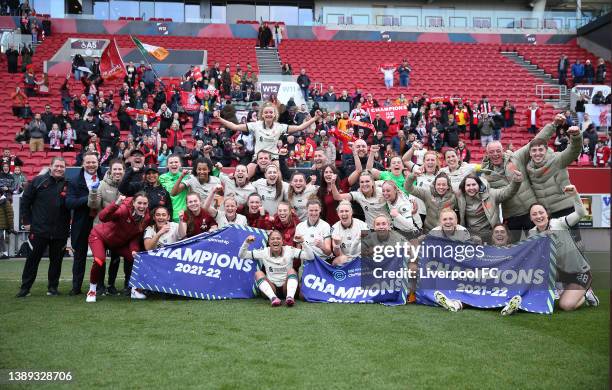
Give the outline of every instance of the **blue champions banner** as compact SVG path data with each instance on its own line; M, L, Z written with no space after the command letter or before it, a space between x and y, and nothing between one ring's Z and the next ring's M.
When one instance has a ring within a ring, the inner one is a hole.
M256 236L255 247L264 246L267 235L263 230L237 225L230 225L211 233L204 233L164 247L136 254L130 285L149 290L201 299L234 299L255 297L254 275L257 269L257 262L249 259L238 258L239 248L249 234Z
M372 260L357 258L339 267L330 265L317 257L313 260L304 262L301 286L301 291L305 300L309 302L363 303L381 303L387 305L402 305L406 303L407 287L404 279L394 279L380 280L372 278L371 265ZM389 269L398 269L404 263L400 261L387 261L376 267L378 272Z
M530 312L544 314L552 314L554 305L555 272L555 258L550 239L544 236L537 236L508 247L499 247L476 245L440 238L428 236L420 249L417 293L416 291L417 304L435 305L434 293L437 289L451 299L457 299L466 304L480 308L501 308L514 296L519 294L522 298L521 309Z

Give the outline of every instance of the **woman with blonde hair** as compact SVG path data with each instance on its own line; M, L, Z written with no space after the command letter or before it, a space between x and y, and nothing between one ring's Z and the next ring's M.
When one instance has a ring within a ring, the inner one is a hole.
M317 111L314 117L306 121L299 125L289 125L278 123L279 112L278 108L272 103L263 103L259 117L261 120L241 124L236 124L221 118L218 111L213 112L214 117L219 119L223 126L233 131L240 131L244 133L252 132L255 139L254 156L256 156L260 150L265 150L271 153L273 157L278 158L278 151L277 142L283 134L298 132L308 128L318 120L322 116L321 111ZM250 171L255 169L255 163L250 163L248 167Z

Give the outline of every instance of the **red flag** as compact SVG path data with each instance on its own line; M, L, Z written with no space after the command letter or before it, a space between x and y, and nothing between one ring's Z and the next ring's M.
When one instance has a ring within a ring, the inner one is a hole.
M106 80L121 79L126 76L125 67L123 61L119 53L115 40L113 39L107 46L102 54L100 61L100 70L102 79Z
M181 91L181 105L183 106L184 110L188 112L190 111L194 111L198 110L200 105L197 101L195 97L196 97L194 93L186 91Z

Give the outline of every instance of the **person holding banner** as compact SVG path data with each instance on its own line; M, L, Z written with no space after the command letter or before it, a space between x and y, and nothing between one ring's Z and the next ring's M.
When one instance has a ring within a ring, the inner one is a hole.
M192 192L186 195L186 202L187 206L186 210L179 211L179 223L186 233L186 237L192 237L201 233L211 231L217 229L217 223L202 206L199 194Z
M150 250L174 243L182 239L186 234L185 225L170 221L170 214L168 209L163 206L159 206L153 210L153 224L147 227L144 233L144 244L145 250Z
M234 224L246 226L248 222L245 216L241 214L237 214L238 207L238 203L235 197L226 193L223 202L223 208L220 210L211 206L216 195L221 193L223 190L223 185L217 185L208 195L205 201L203 208L206 212L216 220L218 229L230 224Z
M353 217L353 209L351 203L347 200L341 200L336 209L339 221L334 224L331 229L332 247L334 257L332 263L335 266L340 266L361 255L361 237L364 231L368 231L369 229L366 223Z
M423 201L425 205L426 216L424 223L424 233L428 232L438 225L441 210L447 208L452 210L456 208L457 204L457 199L451 185L451 181L447 174L440 172L436 175L432 185L428 187L415 187L415 174L420 174L420 170L408 175L404 184L406 191Z
M499 207L501 203L515 196L523 179L521 172L515 169L510 184L500 188L491 188L489 184L473 174L466 176L460 184L460 191L456 193L460 218L463 224L470 232L473 235L479 236L484 242L489 242L492 232L492 227L500 221L499 212Z
M565 195L573 201L574 211L566 216L553 218L547 207L541 203L533 203L529 210L530 217L535 226L529 232L530 236L542 233L550 237L556 250L557 281L563 284L563 290L559 298L559 307L565 311L573 311L585 305L590 306L599 306L599 300L591 288L592 278L590 266L569 233L570 229L577 224L586 214L583 204L575 187L571 184L562 188Z
M478 243L479 239L477 236L471 237L469 231L464 227L458 224L457 214L451 208L446 208L440 211L440 224L429 233L433 236L445 238L457 241L466 242L471 240ZM437 289L434 293L434 298L436 303L447 310L453 312L461 311L464 307L464 303L457 299L450 299L442 292ZM501 311L501 316L507 316L516 312L522 303L522 299L520 295L515 295L509 300Z
M130 279L133 261L133 253L140 249L140 242L146 227L150 221L147 195L141 192L130 198L120 195L115 202L111 204L101 211L99 215L100 223L92 229L88 239L89 246L92 252L94 260L90 272L90 286L86 299L86 303L96 303L96 285L101 281L102 271L105 261L107 248L123 257L127 265L126 280ZM131 299L146 299L146 296L132 286Z
M261 271L256 271L255 276L256 284L261 293L269 299L273 307L281 306L281 301L277 295L286 297L285 302L288 307L295 305L295 296L298 286L298 276L296 271L292 267L294 257L301 260L314 260L314 255L308 244L302 245L302 249L283 245L283 238L280 232L273 230L268 237L268 247L253 250L249 250L249 245L255 241L255 237L251 235L247 237L240 249L239 257L243 259L251 259L256 260L260 263ZM295 234L294 239L295 244L304 244L304 238Z

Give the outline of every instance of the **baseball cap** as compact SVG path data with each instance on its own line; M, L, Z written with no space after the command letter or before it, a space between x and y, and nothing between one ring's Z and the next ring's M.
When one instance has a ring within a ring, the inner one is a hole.
M156 165L148 165L147 167L146 165L145 171L144 169L145 174L150 172L154 172L159 173L159 171Z

